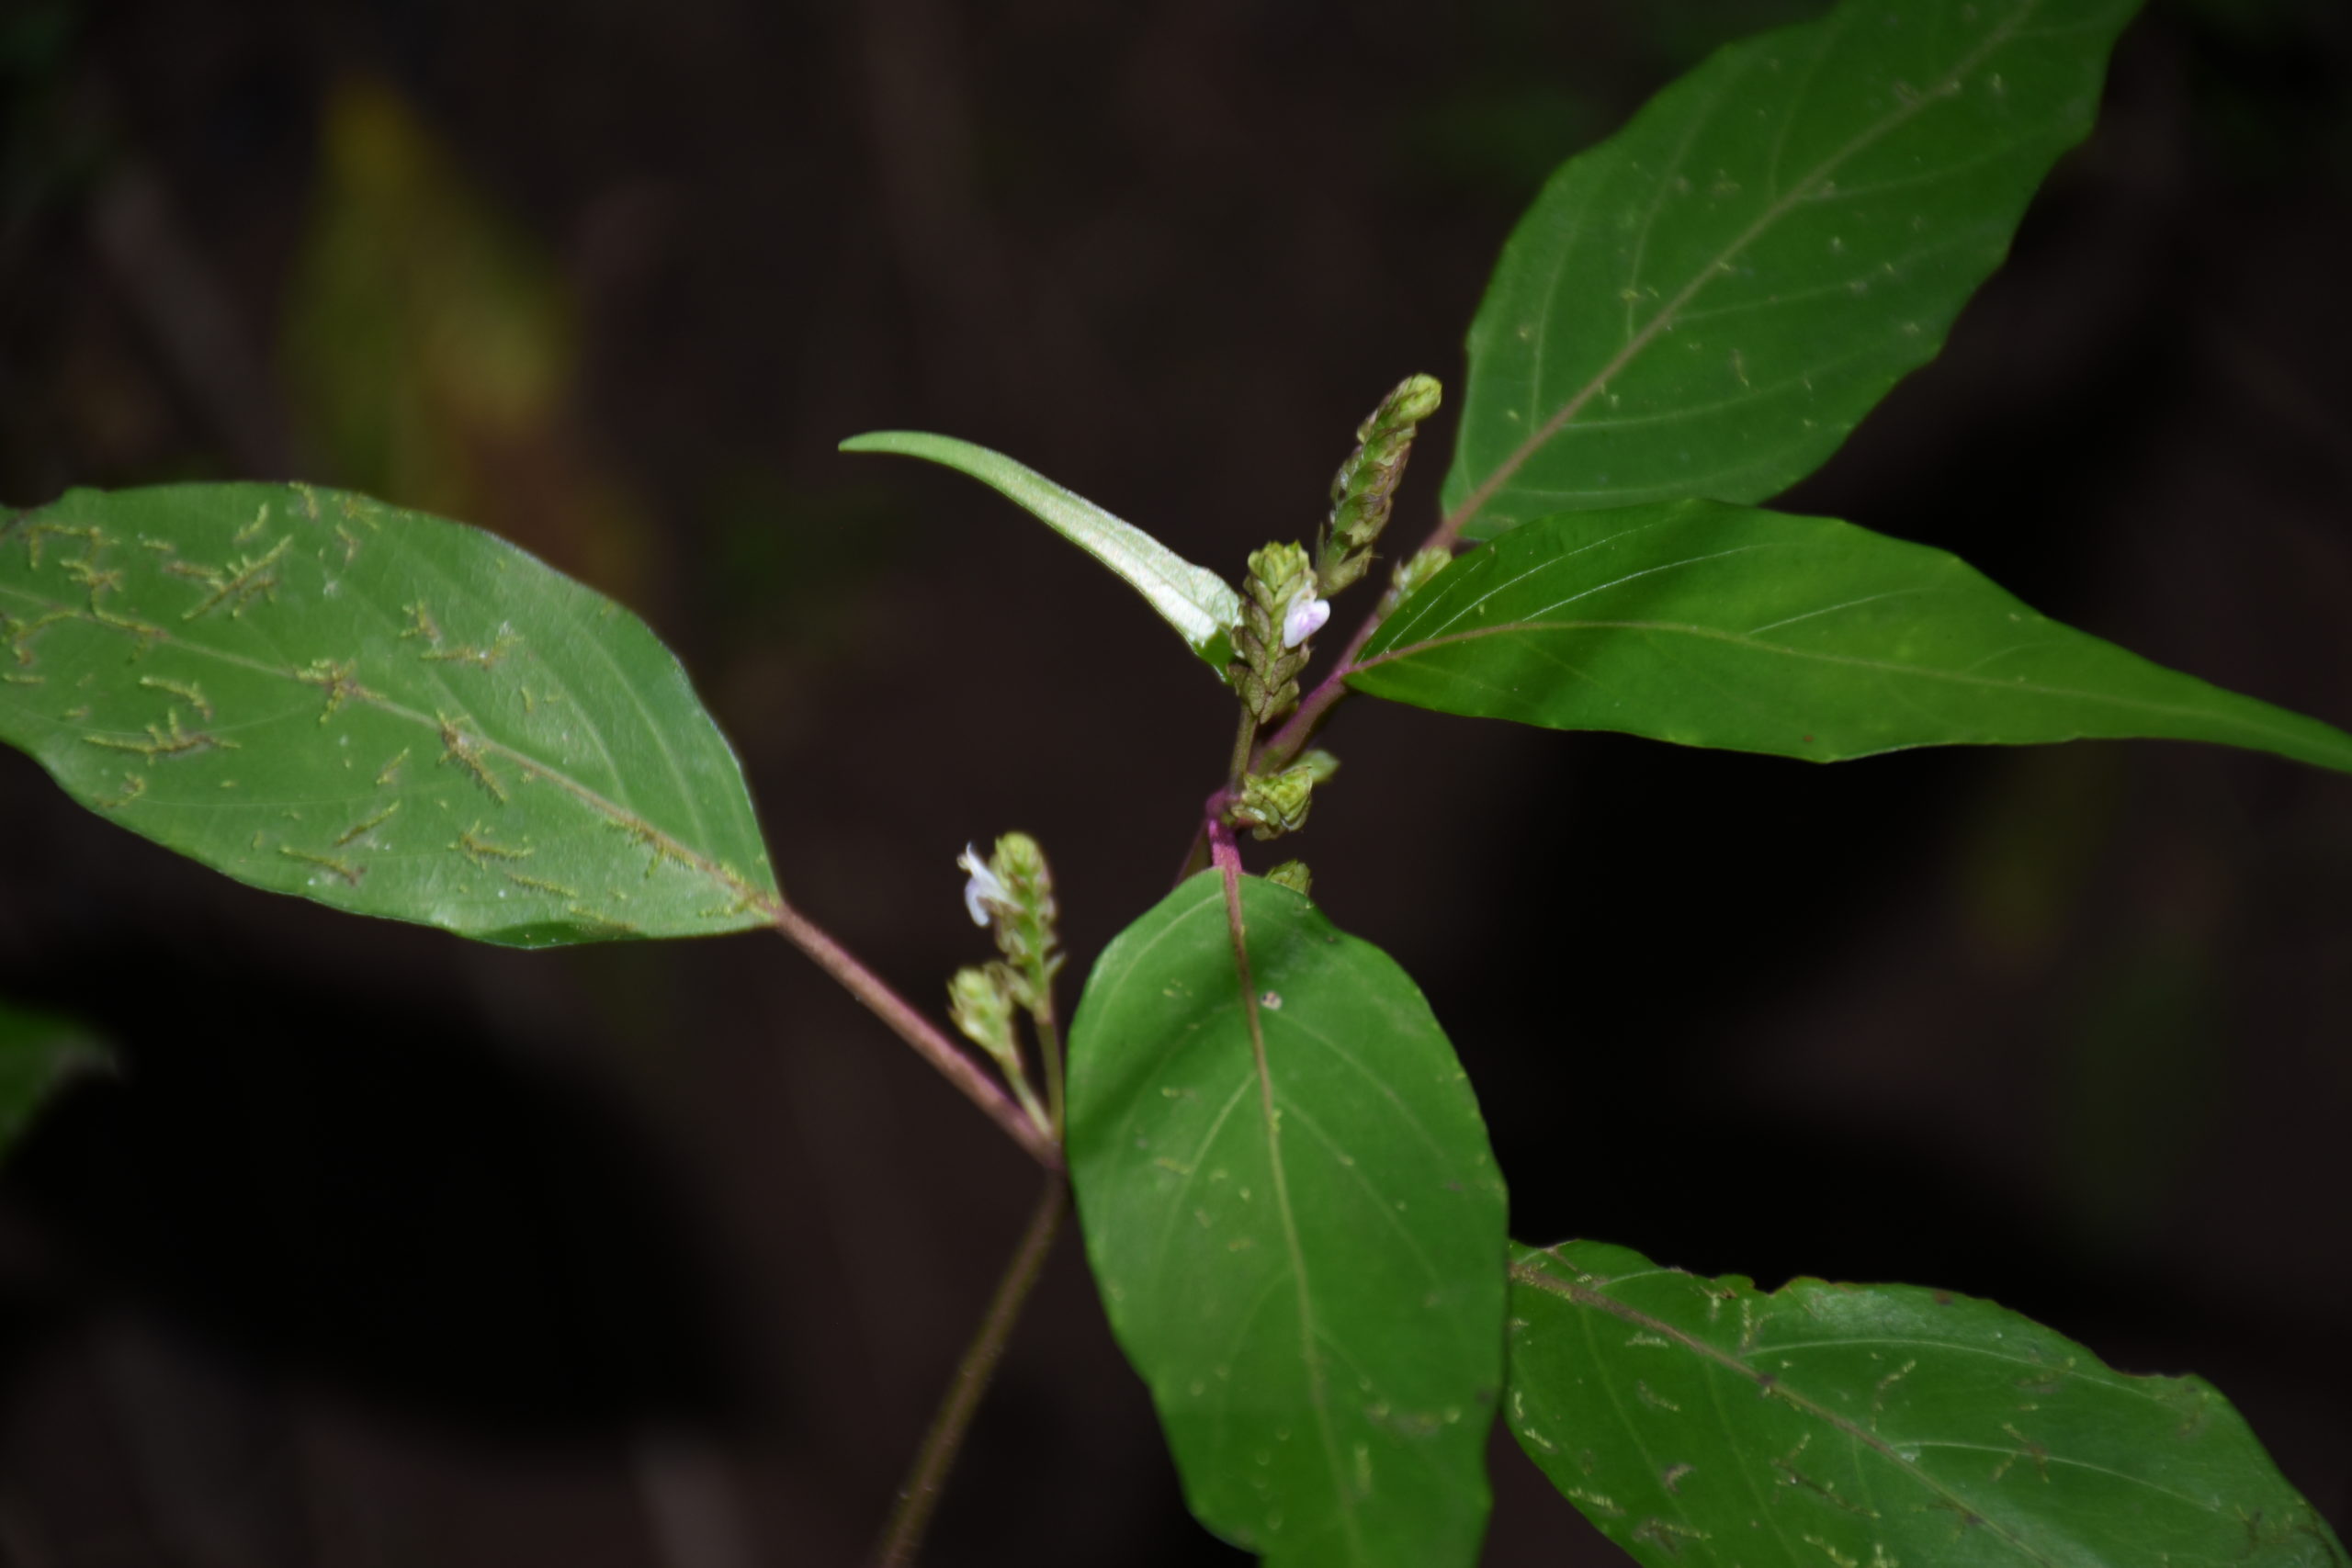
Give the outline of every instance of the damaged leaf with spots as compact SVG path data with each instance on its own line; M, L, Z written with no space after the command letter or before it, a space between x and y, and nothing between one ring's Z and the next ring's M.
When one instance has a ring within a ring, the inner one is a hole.
M73 796L132 830L259 887L514 946L712 933L766 924L778 895L737 761L672 655L638 617L496 537L466 526L312 486L244 483L74 492L0 525L0 738L32 754Z
M1823 18L1734 43L1657 95L1618 135L1562 164L1512 233L1471 329L1461 430L1443 499L1469 538L1485 538L1546 513L1679 497L1755 502L1776 494L1820 465L1898 379L1935 355L1961 307L2004 257L2022 212L2053 161L2091 129L2109 54L2139 0L1846 0Z
M2196 1377L2126 1376L2052 1331L1987 1302L1913 1286L1844 1286L1804 1278L1770 1293L1737 1277L1712 1280L1661 1267L1625 1248L1577 1241L1545 1249L1513 1246L1508 1419L1523 1450L1603 1533L1649 1568L1730 1568L1734 1563L1818 1568L2065 1564L2091 1568L2341 1568L2346 1558L2324 1519L2283 1480L2239 1415L2214 1386Z
M1483 1461L1501 1371L1505 1196L1475 1098L1448 1041L1412 980L1378 949L1336 931L1305 897L1254 877L1239 879L1249 974L1238 973L1222 876L1212 870L1191 878L1111 943L1093 970L1071 1030L1068 1156L1090 1259L1114 1330L1152 1394L1193 1511L1208 1528L1281 1568L1440 1568L1476 1561L1489 1504Z

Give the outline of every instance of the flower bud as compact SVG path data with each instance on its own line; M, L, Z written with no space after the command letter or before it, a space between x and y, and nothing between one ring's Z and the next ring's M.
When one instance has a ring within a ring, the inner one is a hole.
M1430 547L1398 563L1393 572L1390 586L1385 591L1378 607L1378 615L1383 618L1450 564L1453 558L1449 547Z
M1263 842L1303 828L1308 816L1317 771L1315 767L1303 762L1273 774L1252 774L1246 777L1227 817L1234 825L1251 828L1254 837Z

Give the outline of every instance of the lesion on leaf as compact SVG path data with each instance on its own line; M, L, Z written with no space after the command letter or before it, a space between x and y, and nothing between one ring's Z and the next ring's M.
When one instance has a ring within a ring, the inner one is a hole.
M337 713L347 700L373 700L376 694L356 680L356 660L337 660L322 658L314 660L308 668L294 672L294 678L302 683L318 687L325 694L325 706L317 722L323 725Z
M170 574L190 579L209 591L205 597L181 615L184 621L197 621L225 605L232 618L240 617L256 598L273 603L282 581L277 568L294 542L294 535L284 535L266 553L243 558L217 569L184 560L170 561L164 570Z
M482 759L484 743L480 738L469 735L461 728L458 722L445 716L435 716L445 750L441 761L458 764L501 806L508 804L509 796L503 782Z
M187 755L211 750L237 750L240 744L204 730L186 730L180 720L177 708L171 709L164 725L150 724L145 727L145 739L126 739L117 736L86 734L82 737L85 743L101 749L135 753L150 760Z
M341 858L305 851L292 845L280 845L277 852L282 856L323 870L355 888L361 885L367 868Z

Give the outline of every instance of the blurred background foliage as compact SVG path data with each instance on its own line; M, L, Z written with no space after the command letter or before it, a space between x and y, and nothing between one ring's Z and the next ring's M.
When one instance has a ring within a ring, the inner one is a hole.
M1458 342L1504 232L1547 171L1724 38L1819 10L1804 0L1009 4L370 0L17 0L0 10L0 497L181 478L306 476L491 526L643 612L679 649L746 760L787 889L918 999L976 953L952 861L962 843L1021 826L1055 854L1077 966L1166 886L1230 734L1225 701L1117 584L976 486L831 450L861 428L928 426L1001 447L1210 563L1310 530L1355 420L1405 371L1459 372ZM819 976L758 939L527 956L323 914L220 880L82 812L13 754L0 760L0 995L110 1041L116 1070L70 1077L0 1169L0 1559L11 1563L747 1565L856 1558L1026 1210L1022 1159ZM1347 768L1298 846L1335 920L1388 949L1424 985L1482 1091L1525 1238L1593 1235L1707 1272L1903 1279L1993 1295L2132 1368L2213 1376L2342 1529L2352 1480L2352 793L2265 758L2157 745L1904 755L1830 769L1361 709L1333 729ZM1790 503L1952 548L2042 608L2160 659L2342 724L2352 719L2352 15L2335 0L2154 0L2122 48L2102 130L2062 168L1943 359L1904 388ZM939 1526L936 1562L1232 1562L1186 1520L1149 1413L1066 1247L1012 1356ZM1495 1563L1610 1562L1610 1551L1515 1454L1498 1450ZM1427 513L1448 433L1441 421L1402 504ZM40 1063L4 1027L0 1077Z
M554 261L467 184L463 172L397 92L382 82L359 76L339 82L322 103L316 192L284 302L277 346L283 382L311 454L354 488L454 518L499 517L501 532L566 570L606 583L625 599L642 592L646 529L572 434L568 409L578 378L578 315Z

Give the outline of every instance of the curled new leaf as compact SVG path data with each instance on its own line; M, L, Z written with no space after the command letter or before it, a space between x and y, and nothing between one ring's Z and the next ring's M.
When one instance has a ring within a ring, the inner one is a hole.
M888 453L922 458L962 472L993 488L1074 543L1134 587L1180 635L1190 648L1222 674L1229 657L1226 634L1241 615L1241 603L1234 590L1214 572L1182 558L1147 533L1021 464L990 450L959 439L918 432L885 431L858 435L840 443L842 451Z

